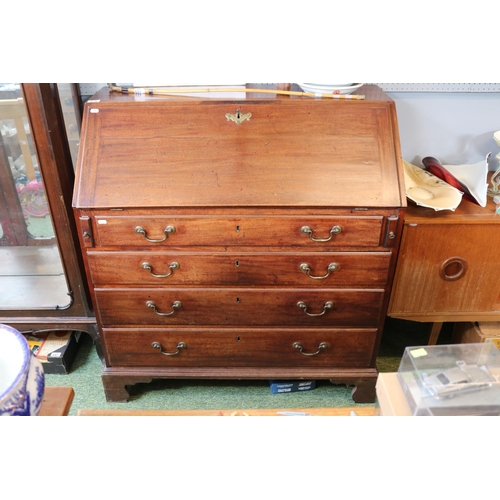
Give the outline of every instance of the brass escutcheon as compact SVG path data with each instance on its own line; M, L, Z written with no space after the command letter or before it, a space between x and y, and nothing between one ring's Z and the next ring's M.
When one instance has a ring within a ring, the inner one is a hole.
M248 113L242 114L240 110L240 108L238 108L235 114L227 113L225 114L227 120L235 122L238 125L242 123L242 122L246 120L250 120L250 118L252 115L252 113Z

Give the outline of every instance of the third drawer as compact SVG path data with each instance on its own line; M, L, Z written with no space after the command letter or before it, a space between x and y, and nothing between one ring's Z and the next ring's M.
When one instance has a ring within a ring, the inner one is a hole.
M253 288L171 288L166 289L148 288L95 288L95 294L102 326L117 325L222 325L303 326L378 326L381 308L384 298L384 289L311 289L265 288L251 287Z

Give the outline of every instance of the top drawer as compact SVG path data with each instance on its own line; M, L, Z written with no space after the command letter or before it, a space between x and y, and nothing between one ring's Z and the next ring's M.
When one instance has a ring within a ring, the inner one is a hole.
M143 216L139 214L130 216L95 216L95 245L104 247L113 246L152 246L156 247L199 246L265 246L272 247L295 246L314 249L346 247L378 247L380 244L384 217L380 216L353 217L347 216L306 216L298 217L276 216L237 216L233 217L201 216L197 217L183 216Z

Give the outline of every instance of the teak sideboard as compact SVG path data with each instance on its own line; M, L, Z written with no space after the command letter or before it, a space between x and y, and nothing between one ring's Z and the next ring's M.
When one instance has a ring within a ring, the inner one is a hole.
M342 100L249 93L243 98L205 98L123 94L103 88L85 104L73 203L105 357L102 379L108 401L128 401L129 394L125 386L158 378L265 379L269 380L320 379L353 386L353 401L362 403L375 401L376 359L388 304L406 204L395 104L376 85L359 88L364 100Z
M463 199L455 211L446 210L440 211L411 204L407 207L399 255L388 312L389 316L400 319L432 323L428 344L436 344L443 322L456 322L479 321L494 322L500 320L500 259L498 255L500 246L500 217L495 214L495 205L489 196L485 208Z

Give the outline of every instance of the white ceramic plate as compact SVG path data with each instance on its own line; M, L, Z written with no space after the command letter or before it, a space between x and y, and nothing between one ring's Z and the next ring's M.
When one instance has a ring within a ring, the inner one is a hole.
M355 84L353 83L345 83L327 84L309 83L305 83L304 85L317 88L330 88L349 87L353 85ZM301 85L303 85L302 84L298 84Z
M349 86L340 87L335 85L310 84L304 83L297 83L303 91L307 92L323 94L350 94L361 87L364 83L356 83Z
M403 160L405 184L407 197L418 205L432 208L437 211L442 210L456 210L462 199L463 193L458 190L429 172L415 166Z

